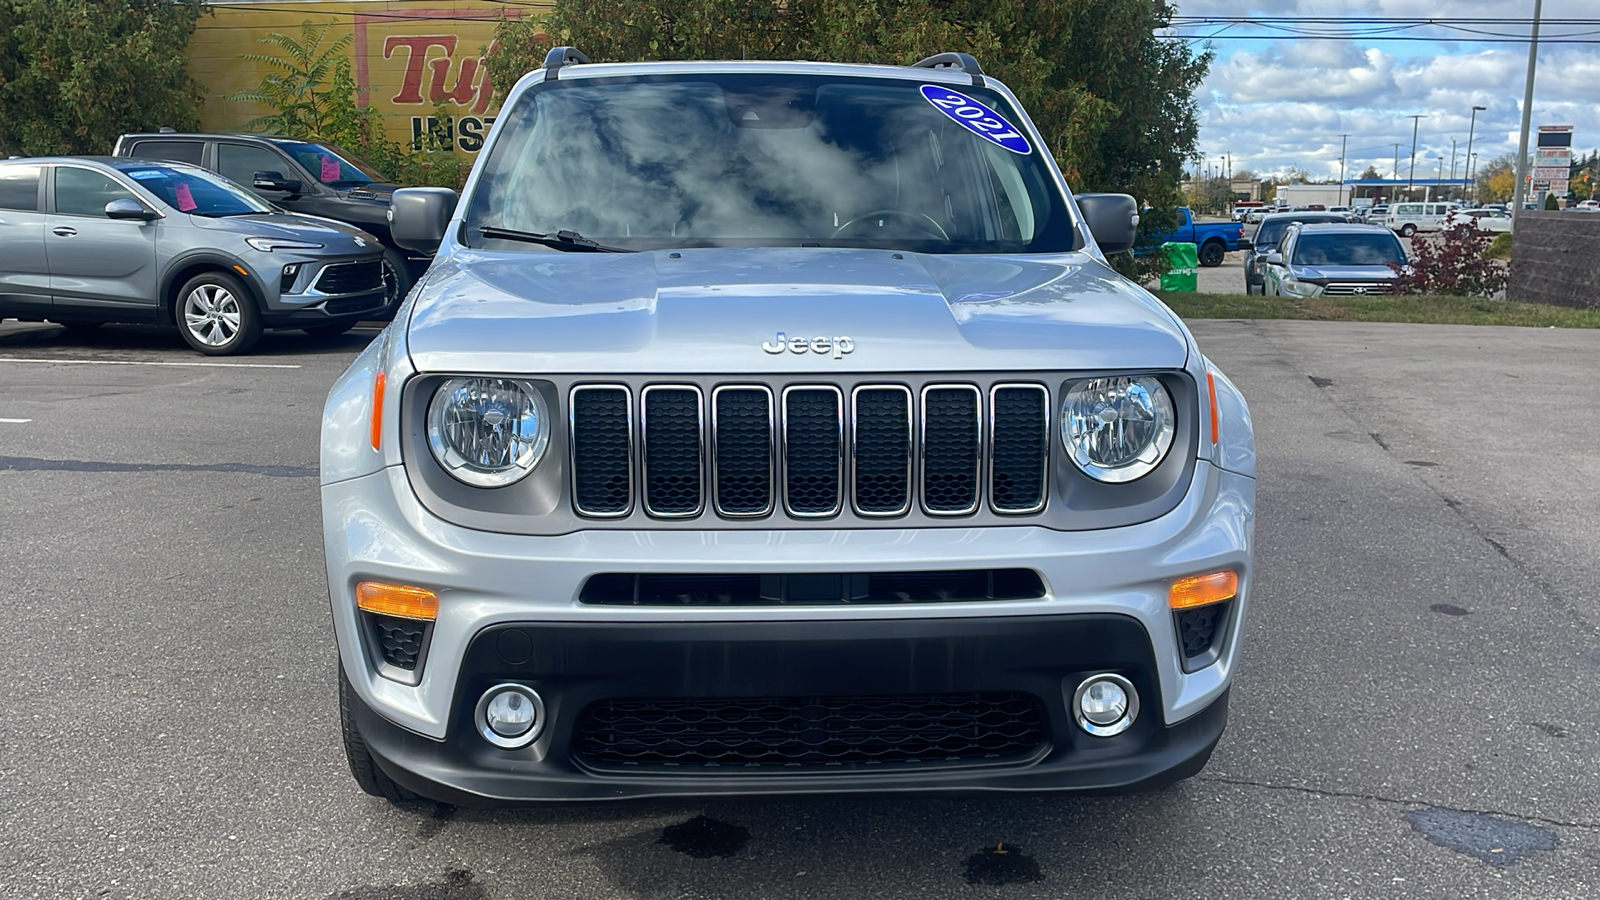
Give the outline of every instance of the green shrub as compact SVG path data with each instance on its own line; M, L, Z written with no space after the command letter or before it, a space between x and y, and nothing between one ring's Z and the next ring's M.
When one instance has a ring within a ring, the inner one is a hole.
M1512 252L1512 233L1507 233L1497 234L1484 252L1484 258L1499 260L1509 260Z

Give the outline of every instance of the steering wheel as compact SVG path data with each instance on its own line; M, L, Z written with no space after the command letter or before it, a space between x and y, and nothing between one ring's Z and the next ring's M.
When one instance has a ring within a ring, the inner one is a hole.
M875 218L897 218L905 221L918 231L945 241L950 241L948 234L936 220L924 214L891 209L881 209L868 212L851 219L838 227L832 236L837 238L856 225ZM870 227L879 228L884 227L881 223Z

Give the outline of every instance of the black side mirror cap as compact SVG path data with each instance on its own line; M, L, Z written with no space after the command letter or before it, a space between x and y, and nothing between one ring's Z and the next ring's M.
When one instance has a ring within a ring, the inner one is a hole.
M402 248L428 254L434 254L442 242L458 201L457 192L444 188L405 188L393 192L388 213L391 236L394 242Z
M1138 210L1136 202L1131 195L1108 193L1088 193L1075 195L1075 200L1091 233L1102 252L1108 255L1132 251L1135 244L1138 220Z
M262 171L252 174L252 189L273 191L291 194L300 194L303 189L303 183L299 180L286 178L282 173L274 171Z
M1253 239L1243 237L1240 237L1236 242L1237 249L1242 250L1249 250L1254 248Z
M135 200L124 198L110 201L104 208L104 213L107 218L115 220L134 220L148 222L159 218L157 213Z

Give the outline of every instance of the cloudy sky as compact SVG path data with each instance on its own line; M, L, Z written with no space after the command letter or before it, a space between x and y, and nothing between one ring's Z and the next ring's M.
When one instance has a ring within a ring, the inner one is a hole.
M1231 153L1233 171L1282 172L1293 165L1330 178L1339 175L1340 135L1349 132L1348 173L1354 178L1370 163L1387 175L1395 166L1395 143L1399 143L1401 178L1406 176L1412 138L1411 114L1423 114L1417 138L1416 178L1437 176L1441 157L1447 178L1454 137L1458 174L1464 175L1470 112L1474 105L1488 107L1478 114L1473 149L1480 164L1517 148L1528 44L1456 40L1469 35L1436 27L1398 32L1394 36L1452 37L1450 42L1297 39L1291 36L1266 39L1263 29L1234 26L1221 33L1251 38L1213 41L1216 59L1197 98L1200 110L1200 151L1213 159ZM1176 0L1179 16L1313 16L1531 19L1534 0ZM1541 45L1531 124L1573 124L1575 155L1600 146L1600 44ZM1543 19L1600 19L1600 0L1543 0ZM1555 27L1546 24L1540 38L1585 31L1584 39L1600 40L1600 25ZM1526 35L1526 25L1482 25L1480 29ZM1224 25L1184 26L1185 34L1212 34Z

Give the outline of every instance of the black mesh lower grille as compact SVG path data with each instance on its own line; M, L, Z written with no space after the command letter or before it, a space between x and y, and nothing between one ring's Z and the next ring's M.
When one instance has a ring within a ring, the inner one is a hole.
M975 509L978 501L979 462L980 456L979 396L975 388L931 388L924 393L923 500L929 512L964 513Z
M371 295L329 300L323 304L324 311L331 315L343 315L381 307L386 300L383 294L372 294Z
M348 263L331 265L324 269L315 283L316 290L326 294L352 293L362 291L378 290L382 288L382 264L378 259L366 262Z
M421 655L427 622L390 616L374 615L371 617L381 654L385 662L394 667L408 671L414 670Z
M758 515L768 512L772 506L773 488L772 418L771 395L763 388L724 388L715 393L715 445L717 506L721 513L736 515Z
M995 601L1038 599L1046 594L1040 576L1028 568L916 572L765 574L749 573L600 574L589 577L580 592L580 603L595 605L686 606L744 606L920 603Z
M629 398L625 388L580 388L573 393L572 427L574 499L579 512L596 515L614 515L624 513L630 507L631 463Z
M1223 602L1179 611L1176 616L1179 639L1186 659L1192 659L1203 655L1211 650L1225 620L1229 602Z
M574 736L574 751L581 760L595 766L671 766L800 769L871 764L905 764L1025 758L1045 744L1044 712L1037 698L1013 691L938 695L708 699L620 699L599 702L585 709Z
M676 388L652 388L644 393L644 428L645 502L648 511L660 515L690 515L700 510L702 491L702 437L700 395L695 390Z
M837 511L841 506L842 396L836 388L793 389L785 394L785 481L787 505L792 512L804 515L826 515Z
M1026 512L1039 508L1044 502L1046 463L1048 455L1048 396L1043 388L1028 386L1001 387L994 392L992 450L992 501L996 510Z
M911 443L910 392L902 388L865 388L855 394L855 460L854 485L856 506L862 512L872 514L894 514L908 510L910 494L910 449Z

